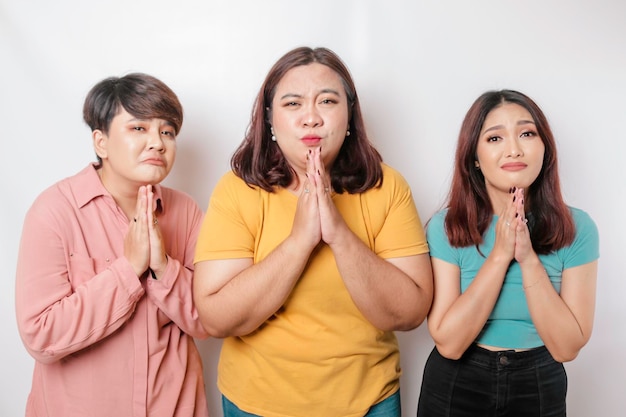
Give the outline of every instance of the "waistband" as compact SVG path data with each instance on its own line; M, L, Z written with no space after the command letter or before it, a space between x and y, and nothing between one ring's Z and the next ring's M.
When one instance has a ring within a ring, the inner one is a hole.
M545 346L518 352L512 350L492 351L473 344L466 351L460 360L484 367L495 369L515 369L532 367L555 363L555 361Z

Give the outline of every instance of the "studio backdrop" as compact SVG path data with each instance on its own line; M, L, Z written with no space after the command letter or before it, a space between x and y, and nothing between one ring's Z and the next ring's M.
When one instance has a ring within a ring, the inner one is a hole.
M141 70L164 80L178 95L185 109L185 121L178 139L177 161L165 184L188 192L204 210L217 179L229 169L229 159L246 131L254 98L269 68L282 54L297 46L326 46L339 54L354 75L369 134L386 162L400 171L409 182L423 222L444 204L452 172L453 154L461 120L473 100L486 90L508 88L519 90L534 98L547 114L557 140L561 178L567 203L589 212L600 229L600 256L595 324L592 339L575 360L566 364L569 377L568 415L575 417L622 416L626 387L626 306L625 247L626 159L626 3L619 0L494 1L324 0L309 2L266 0L190 0L30 1L0 0L0 196L0 269L4 275L0 282L0 354L4 362L0 376L0 416L23 416L32 375L33 359L26 353L16 328L14 295L17 254L24 215L38 193L55 182L75 173L95 158L88 128L82 121L82 103L89 88L102 78ZM415 416L424 362L433 345L425 324L413 331L398 332L403 372L401 382L403 416ZM211 416L221 417L215 370L222 340L197 341L203 357Z

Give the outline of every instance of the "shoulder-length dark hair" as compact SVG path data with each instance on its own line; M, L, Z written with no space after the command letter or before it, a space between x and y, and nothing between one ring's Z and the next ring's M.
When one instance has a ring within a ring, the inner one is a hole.
M350 136L346 138L332 167L330 174L332 187L337 192L359 193L382 184L381 156L368 139L354 82L346 66L334 52L325 48L299 47L288 52L275 63L267 75L256 98L252 111L251 120L244 139L231 158L231 167L235 174L241 178L249 185L257 186L269 192L273 192L275 187L287 187L297 176L294 170L285 159L278 145L271 140L270 123L271 106L278 84L285 74L294 67L316 63L324 65L335 71L340 77L348 99L349 123Z
M455 167L448 202L448 211L444 222L450 243L455 247L478 246L483 240L483 235L491 222L493 211L482 172L475 167L477 145L485 119L491 111L505 103L512 103L520 105L530 113L545 147L544 158L542 168L537 178L527 190L526 201L530 204L525 208L529 215L529 224L533 249L541 255L571 244L575 234L575 227L570 211L564 201L561 192L554 137L544 113L532 99L522 93L510 90L484 92L472 105L465 116L459 135L455 158Z

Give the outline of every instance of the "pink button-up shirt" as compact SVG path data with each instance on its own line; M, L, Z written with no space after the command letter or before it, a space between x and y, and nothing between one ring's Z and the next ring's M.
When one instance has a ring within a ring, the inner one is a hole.
M38 197L26 215L18 258L16 286L16 308L19 331L29 353L36 359L31 390L26 407L26 416L49 417L128 417L208 416L201 360L193 339L206 337L192 300L192 280L194 249L203 214L192 198L182 192L159 186L155 186L155 195L160 201L158 220L164 238L168 260L166 271L156 280L146 276L138 278L123 254L124 240L129 221L102 184L92 164L79 173L52 186Z

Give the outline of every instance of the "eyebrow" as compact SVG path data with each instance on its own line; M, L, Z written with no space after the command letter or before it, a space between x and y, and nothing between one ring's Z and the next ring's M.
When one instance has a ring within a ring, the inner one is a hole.
M175 127L175 124L170 121L165 119L161 119L157 117L144 118L134 117L132 118L127 120L126 123L139 122L148 122L154 119L159 119L164 121L166 125L173 127Z
M502 125L497 125L486 129L482 132L483 134L491 131L501 129L505 127ZM535 125L535 122L531 120L521 120L517 122L517 124L518 126L530 124Z
M326 88L319 91L318 95L321 94L328 94L328 93L340 96L340 94L337 90L329 88ZM304 96L300 94L294 93L287 93L280 97L281 100L287 98L303 98Z

